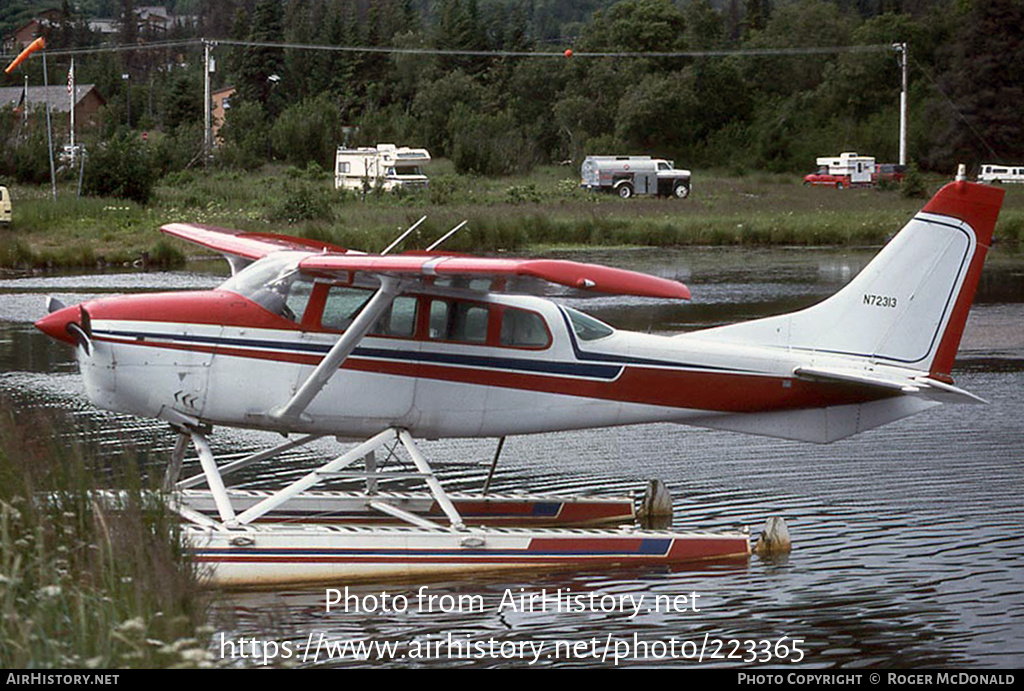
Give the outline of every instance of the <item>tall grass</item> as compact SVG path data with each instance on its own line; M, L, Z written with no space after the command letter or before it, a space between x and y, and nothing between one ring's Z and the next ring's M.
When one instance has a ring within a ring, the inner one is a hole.
M67 426L60 421L52 422L40 413L18 409L8 401L0 399L0 668L37 668L190 667L210 665L205 625L208 596L200 590L198 574L186 554L177 518L152 492L145 492L133 464L123 460L114 473L126 490L116 509L96 495L95 469L83 449L60 438L57 430Z

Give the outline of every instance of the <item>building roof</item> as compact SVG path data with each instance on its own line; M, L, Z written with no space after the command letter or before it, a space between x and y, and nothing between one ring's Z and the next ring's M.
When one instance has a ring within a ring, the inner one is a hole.
M27 100L30 106L44 105L49 100L51 111L66 112L70 109L70 99L67 89L67 85L63 83L46 87L40 86L29 86ZM24 86L13 86L11 87L0 87L0 108L10 105L17 106L22 98ZM96 89L94 84L77 84L76 89L76 106L92 91L100 100L102 104L106 102Z

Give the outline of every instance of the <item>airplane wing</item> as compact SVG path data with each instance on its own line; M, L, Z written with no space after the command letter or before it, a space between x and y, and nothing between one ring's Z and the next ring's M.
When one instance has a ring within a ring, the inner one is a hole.
M421 252L397 255L353 255L323 254L303 259L299 265L303 272L319 275L345 275L354 272L389 275L402 278L459 277L530 277L573 288L612 294L679 299L690 299L690 291L685 285L677 281L626 270L592 264L564 260L493 258Z
M274 252L285 250L344 253L349 252L345 248L324 242L269 233L253 233L199 224L171 223L161 227L160 231L221 253L228 259L234 273L249 263Z
M234 272L249 263L273 252L284 250L296 250L322 253L302 260L299 266L303 272L325 277L342 276L348 279L353 271L408 279L463 276L473 278L530 277L573 288L604 293L675 299L690 299L690 291L685 285L677 281L621 269L566 260L491 258L430 252L413 252L395 255L371 255L353 251L324 242L267 233L253 233L196 224L174 223L161 226L161 231L225 254Z

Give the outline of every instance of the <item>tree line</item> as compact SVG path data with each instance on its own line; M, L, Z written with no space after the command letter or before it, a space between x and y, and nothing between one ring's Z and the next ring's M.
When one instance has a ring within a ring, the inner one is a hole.
M367 145L385 142L427 147L434 156L450 157L459 172L496 175L527 171L536 164L580 160L588 154L653 154L675 158L682 166L795 171L812 168L815 157L854 150L885 160L897 159L900 88L898 55L884 46L906 42L910 52L910 155L921 168L949 172L959 162L1024 162L1024 0L651 0L581 3L597 10L582 18L567 9L580 3L528 0L195 0L173 5L192 19L159 36L123 21L120 44L193 37L260 43L399 48L417 52L354 52L224 44L215 47L215 86L236 86L214 163L251 169L269 160L330 168L338 144ZM202 60L196 48L173 48L80 56L78 82L95 82L108 101L101 139L112 139L120 128L152 130L151 155L159 174L197 164L202 144ZM51 47L79 47L101 43L69 0L64 0L65 23L52 29ZM0 114L0 145L10 149L26 139L9 112ZM835 47L835 53L774 54L773 49ZM18 172L14 155L0 157L0 174L30 177ZM50 83L60 83L67 68L51 62ZM698 52L694 55L654 57L615 54ZM133 16L134 0L119 0L121 16ZM503 53L549 52L544 58ZM876 51L851 51L854 46L882 46Z

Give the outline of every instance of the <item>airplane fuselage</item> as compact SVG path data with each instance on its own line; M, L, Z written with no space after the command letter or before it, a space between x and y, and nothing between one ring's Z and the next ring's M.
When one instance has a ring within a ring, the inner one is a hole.
M323 433L360 438L396 426L424 438L492 436L664 421L699 424L732 415L858 404L888 397L878 392L801 380L792 374L797 367L843 361L843 357L776 348L704 342L699 335L664 336L605 329L597 322L574 325L581 315L542 297L465 294L455 290L404 296L416 302L409 334L366 336L299 419L283 422L270 418L267 401L286 401L338 339L335 331L282 317L233 292L217 290L102 299L84 304L91 319L92 349L77 349L88 396L98 407L145 416L173 419L175 413L211 424ZM440 301L453 310L477 311L478 333L432 334L428 312ZM501 323L512 310L527 315L539 332L528 344L502 343Z

